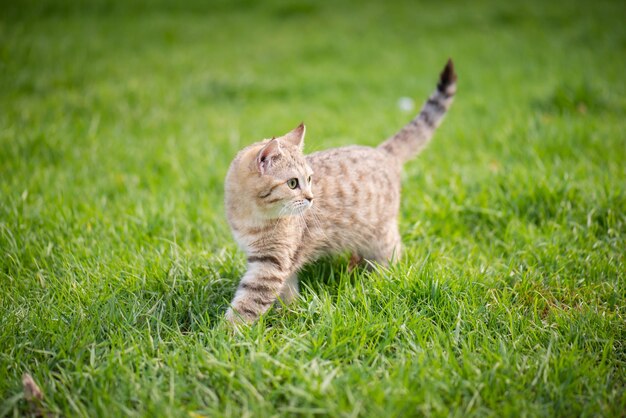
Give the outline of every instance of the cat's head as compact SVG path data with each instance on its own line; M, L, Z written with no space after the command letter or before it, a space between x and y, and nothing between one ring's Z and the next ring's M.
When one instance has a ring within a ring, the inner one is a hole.
M267 140L251 145L240 152L231 165L226 180L226 203L228 212L238 211L241 216L258 216L268 219L301 214L312 206L313 202L312 183L313 172L307 163L302 151L304 142L305 130L304 124L300 124L297 128L280 137Z

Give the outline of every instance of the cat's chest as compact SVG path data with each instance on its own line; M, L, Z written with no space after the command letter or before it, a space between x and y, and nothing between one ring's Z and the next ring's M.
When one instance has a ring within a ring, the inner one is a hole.
M298 245L298 241L301 237L301 232L297 226L266 224L258 225L244 227L232 228L233 237L242 250L249 254L255 254L282 249L286 250L290 248Z
M233 229L232 233L235 240L241 249L245 251L250 247L251 243L251 237L248 235L237 230Z

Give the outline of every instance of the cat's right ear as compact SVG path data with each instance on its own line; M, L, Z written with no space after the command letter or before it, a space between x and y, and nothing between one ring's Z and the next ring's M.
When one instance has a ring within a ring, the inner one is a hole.
M300 123L300 125L291 131L280 138L281 140L291 144L298 147L302 151L304 143L304 139L306 131L306 127L305 127L304 123Z
M272 163L273 159L281 155L280 145L277 139L272 139L260 150L257 156L256 161L256 167L260 174L265 174L270 167Z

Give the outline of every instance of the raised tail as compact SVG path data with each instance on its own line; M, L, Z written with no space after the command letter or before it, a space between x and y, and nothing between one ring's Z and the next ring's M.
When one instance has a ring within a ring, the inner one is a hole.
M456 91L456 84L457 76L454 70L453 62L450 58L440 76L439 82L435 91L426 102L420 112L410 123L403 127L400 131L380 145L379 148L389 153L401 162L404 162L414 157L427 145L452 103L454 95Z

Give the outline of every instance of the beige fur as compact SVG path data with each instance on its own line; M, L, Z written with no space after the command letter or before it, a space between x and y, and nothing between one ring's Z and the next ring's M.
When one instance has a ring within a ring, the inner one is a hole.
M401 255L401 243L397 223L400 200L400 174L402 163L414 156L426 145L451 104L456 88L456 75L450 60L441 75L438 87L415 118L395 135L376 148L353 146L331 149L304 156L302 152L305 129L303 124L284 136L253 144L240 151L230 166L225 183L225 198L227 217L235 238L247 255L248 267L225 317L231 321L254 321L280 297L282 303L290 303L298 294L297 272L305 264L325 255L349 251L354 254L353 261L363 259L384 265Z

